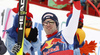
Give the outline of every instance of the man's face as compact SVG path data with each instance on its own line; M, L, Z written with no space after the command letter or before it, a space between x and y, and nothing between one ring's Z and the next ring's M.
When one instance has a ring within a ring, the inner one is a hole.
M50 34L51 34L57 30L56 24L55 21L54 21L51 19L46 19L43 23L43 27L47 35Z

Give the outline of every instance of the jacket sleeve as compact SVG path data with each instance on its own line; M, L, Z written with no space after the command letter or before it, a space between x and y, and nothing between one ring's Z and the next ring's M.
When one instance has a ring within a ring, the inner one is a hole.
M32 45L34 49L34 51L36 51L40 48L41 44L39 39L38 38L36 42L32 42Z
M5 45L6 46L8 51L11 52L13 47L15 44L15 43L14 39L9 36L7 32L7 35Z
M63 30L62 29L62 33L65 39L69 44L73 44L74 40L74 36L77 29L79 18L80 14L80 10L82 10L78 7L82 7L80 5L80 1L75 1L73 8L73 11L72 16L69 22L67 27Z

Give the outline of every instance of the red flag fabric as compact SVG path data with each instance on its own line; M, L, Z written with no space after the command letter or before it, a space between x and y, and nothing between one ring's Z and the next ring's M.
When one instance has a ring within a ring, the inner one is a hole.
M54 53L48 54L51 55L73 55L73 50L66 50L64 51L59 51Z

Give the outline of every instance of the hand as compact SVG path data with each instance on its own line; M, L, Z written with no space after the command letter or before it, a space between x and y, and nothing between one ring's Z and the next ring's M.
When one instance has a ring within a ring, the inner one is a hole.
M36 42L37 40L38 31L36 27L34 28L35 29L31 28L29 35L26 39L29 41L31 41Z
M36 27L33 29L32 29L31 33L30 31L32 38L33 43L34 42L38 41L37 40L38 31Z
M83 47L80 48L80 51L81 55L84 53L84 54L88 55L90 53L94 53L95 51L95 50L97 43L94 42L96 41L92 41L88 44L86 40L85 43L83 46Z
M15 53L19 52L21 46L17 44L16 43L12 49L12 53L17 54Z

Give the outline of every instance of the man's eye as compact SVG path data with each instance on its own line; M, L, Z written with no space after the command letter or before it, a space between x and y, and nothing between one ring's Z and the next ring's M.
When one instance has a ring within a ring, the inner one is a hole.
M55 23L53 22L48 22L51 23Z

